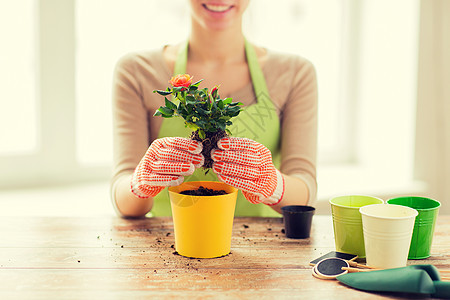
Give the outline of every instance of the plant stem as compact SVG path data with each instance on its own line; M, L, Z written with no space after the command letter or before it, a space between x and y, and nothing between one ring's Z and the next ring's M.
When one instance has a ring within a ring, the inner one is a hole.
M222 130L218 130L220 131L212 132L205 132L206 137L203 139L199 137L198 132L199 131L194 131L191 135L191 139L201 142L203 146L202 154L204 157L204 164L202 168L206 170L210 169L212 167L213 161L210 155L211 151L216 148L217 148L217 142L222 138L228 136L226 132Z

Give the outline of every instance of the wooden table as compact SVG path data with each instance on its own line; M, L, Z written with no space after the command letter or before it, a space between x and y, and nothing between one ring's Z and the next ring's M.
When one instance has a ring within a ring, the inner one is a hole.
M0 299L103 299L180 298L282 299L287 298L318 299L369 299L381 297L398 298L405 295L378 293L368 293L349 288L334 280L320 280L312 276L309 261L335 249L331 217L316 215L313 220L312 237L304 240L287 239L283 232L282 218L235 218L230 256L214 259L189 259L176 254L174 248L173 224L171 218L160 218L129 220L115 217L83 218L26 217L20 218L0 217ZM409 261L409 264L433 264L439 268L450 269L450 216L440 216L437 223L431 257L425 260Z

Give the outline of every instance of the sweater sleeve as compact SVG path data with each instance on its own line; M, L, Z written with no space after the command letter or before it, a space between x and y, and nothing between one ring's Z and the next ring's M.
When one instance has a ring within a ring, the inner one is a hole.
M292 81L287 98L281 113L281 171L288 175L299 178L305 182L309 191L309 205L313 205L317 196L316 165L317 147L317 125L318 103L317 81L315 69L312 63L305 59L296 57L291 65L294 70L292 74Z
M111 191L113 206L116 208L114 196L117 183L123 178L133 173L135 168L144 154L149 144L148 121L148 115L143 98L143 92L136 74L136 65L134 56L130 54L121 58L118 62L114 71L113 80L112 104L113 110L113 176L111 182Z

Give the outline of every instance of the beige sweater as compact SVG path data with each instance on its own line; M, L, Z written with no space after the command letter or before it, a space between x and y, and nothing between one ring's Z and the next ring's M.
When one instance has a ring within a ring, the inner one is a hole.
M163 57L163 52L161 48L156 50L129 54L123 57L118 63L114 72L113 91L113 134L114 140L112 194L114 195L115 185L121 177L132 173L153 140L157 137L163 118L153 116L154 112L163 104L164 98L152 92L156 89L166 89L172 74ZM317 186L316 181L317 121L317 86L315 70L310 62L301 57L273 52L269 50L262 69L271 98L277 109L281 124L281 164L280 171L287 175L295 176L303 180L308 187L310 196L309 204L313 203L316 197ZM242 89L228 96L247 105L257 101L251 83Z

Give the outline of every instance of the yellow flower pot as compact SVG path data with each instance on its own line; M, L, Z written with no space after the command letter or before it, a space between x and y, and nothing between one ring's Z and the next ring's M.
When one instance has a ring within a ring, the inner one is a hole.
M224 183L208 181L200 181L196 182L186 182L178 186L168 188L171 205L174 225L175 243L176 250L180 255L193 258L211 258L223 256L230 253L232 229L236 202L238 190ZM215 196L193 196L180 194L180 192L187 190L194 190L201 186L216 190L225 190L227 194Z

